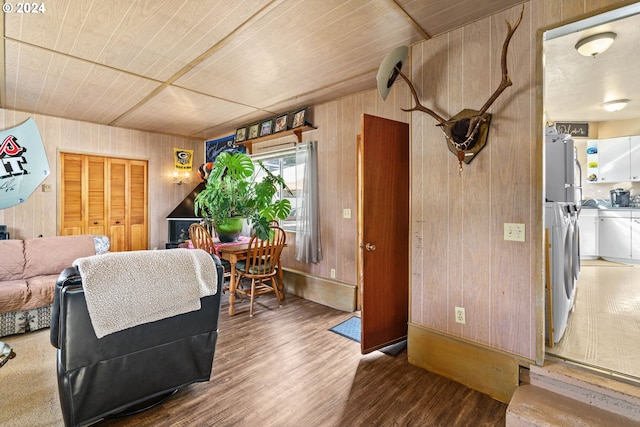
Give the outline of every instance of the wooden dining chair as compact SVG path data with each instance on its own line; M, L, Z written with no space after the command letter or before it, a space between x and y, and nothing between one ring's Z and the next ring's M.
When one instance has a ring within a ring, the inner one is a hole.
M210 254L216 254L215 245L209 232L202 224L194 223L189 226L189 233L190 239L194 248L204 250ZM225 278L230 278L230 265L228 261L220 259L221 262L224 268L224 274ZM223 287L223 291L228 290L228 286L226 283Z
M282 300L276 276L278 264L282 250L286 242L286 233L282 228L272 225L270 238L266 240L261 240L254 236L250 240L248 248L248 252L246 260L240 261L236 264L237 280L239 284L243 278L251 279L251 286L246 288L238 288L237 292L250 298L250 317L253 317L255 297L263 294L274 293L276 297L279 308L282 304Z
M212 238L210 234L206 228L200 224L196 223L192 223L189 228L189 236L194 248L198 249L202 249L211 254L215 254L215 246Z

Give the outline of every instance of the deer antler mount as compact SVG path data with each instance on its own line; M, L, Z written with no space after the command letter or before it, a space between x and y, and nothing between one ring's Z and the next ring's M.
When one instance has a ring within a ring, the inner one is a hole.
M469 164L486 144L491 116L487 111L490 107L506 88L512 85L507 68L507 56L508 48L511 38L522 21L524 6L516 23L513 27L506 21L508 32L502 47L501 63L502 77L500 85L482 107L479 111L468 109L463 110L454 116L447 120L422 104L415 88L411 81L401 70L403 64L406 60L408 55L408 49L405 45L395 49L386 56L379 68L377 76L378 89L384 101L398 75L406 81L411 91L416 104L413 108L401 110L409 112L414 111L421 111L430 115L438 122L437 126L441 127L450 151L457 156L461 171L463 162Z

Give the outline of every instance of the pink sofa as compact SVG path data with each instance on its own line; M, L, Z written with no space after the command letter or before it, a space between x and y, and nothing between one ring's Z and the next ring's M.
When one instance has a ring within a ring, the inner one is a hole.
M75 259L108 251L109 239L105 236L80 235L78 236L58 236L17 240L0 240L0 337L49 327L51 319L51 307L56 281L59 275L65 268L70 267Z

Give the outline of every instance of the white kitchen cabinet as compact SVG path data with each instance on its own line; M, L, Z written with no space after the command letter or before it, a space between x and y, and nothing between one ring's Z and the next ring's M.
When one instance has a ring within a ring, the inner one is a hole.
M640 136L632 136L630 139L630 171L631 181L640 181Z
M580 235L580 259L595 259L599 257L598 239L599 217L599 211L596 209L582 209L579 216L578 224Z
M634 261L640 263L640 211L632 211L631 228L631 241L632 245L631 250L631 256Z
M632 259L631 244L631 212L628 210L604 210L600 211L599 224L599 232L598 236L599 242L599 253L600 257L613 261L628 262Z
M598 159L598 182L612 183L630 180L630 171L631 163L629 154L630 146L630 137L621 137L617 138L603 139L597 141Z

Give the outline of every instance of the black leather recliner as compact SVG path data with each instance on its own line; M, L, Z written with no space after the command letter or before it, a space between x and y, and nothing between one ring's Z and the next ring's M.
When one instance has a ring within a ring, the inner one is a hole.
M111 415L140 411L144 407L160 401L180 388L199 381L208 381L211 375L215 346L217 341L221 291L224 273L220 260L214 256L218 279L217 294L201 298L200 310L133 327L98 339L93 329L89 316L79 273L75 267L65 269L59 276L55 290L50 335L51 344L57 348L57 370L59 394L65 426L76 426L91 423Z

